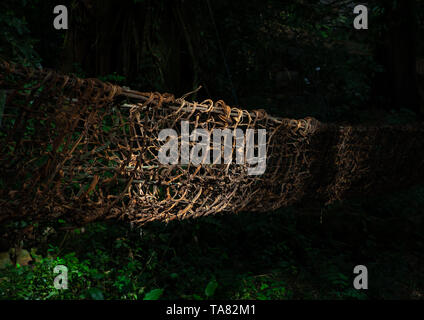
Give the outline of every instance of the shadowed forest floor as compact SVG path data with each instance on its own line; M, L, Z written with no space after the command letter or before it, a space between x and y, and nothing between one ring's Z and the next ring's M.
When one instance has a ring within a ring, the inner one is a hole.
M45 230L44 235L23 242L23 246L32 256L22 259L24 265L0 269L0 298L37 299L89 298L96 299L176 299L180 298L199 299L422 299L424 295L424 277L422 273L424 260L423 227L424 187L420 186L398 193L379 197L356 199L322 209L311 204L301 204L266 214L244 213L236 215L221 215L165 224L152 223L139 230L120 222L94 223L83 228L67 232L62 219L49 226L39 226L34 229ZM53 286L53 267L59 264L67 265L69 272L68 290L57 291ZM360 291L353 289L353 268L360 264L368 267L369 289Z

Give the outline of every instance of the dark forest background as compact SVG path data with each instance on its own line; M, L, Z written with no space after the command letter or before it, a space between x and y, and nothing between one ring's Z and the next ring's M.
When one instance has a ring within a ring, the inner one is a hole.
M93 77L142 91L168 92L181 96L201 85L202 89L193 96L194 100L223 99L230 105L248 109L264 109L274 115L297 118L311 116L325 122L381 124L410 123L423 120L424 111L424 0L391 1L379 0L365 2L369 10L369 30L353 29L353 8L358 2L339 0L246 1L202 0L77 0L64 2L69 11L69 30L55 30L53 8L60 3L50 0L0 2L0 56L5 59L39 68L50 68L84 77ZM245 213L237 215L211 217L166 224L150 224L141 230L119 223L94 223L84 228L69 230L63 220L33 226L23 221L0 227L4 234L11 234L27 228L35 228L34 237L22 239L18 244L0 243L0 298L50 299L71 298L141 299L174 298L203 299L214 298L237 299L350 299L385 298L422 299L424 295L423 225L424 187L418 186L398 193L351 200L325 207L310 203L304 203L262 215ZM70 289L64 292L54 289L52 267L64 263L71 271ZM352 286L354 265L365 264L369 269L369 291L356 291ZM8 259L16 265L5 268Z

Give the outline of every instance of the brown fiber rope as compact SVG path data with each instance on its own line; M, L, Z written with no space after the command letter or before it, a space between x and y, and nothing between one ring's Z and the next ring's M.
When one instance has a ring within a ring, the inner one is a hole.
M0 89L7 91L7 97L0 128L0 221L25 218L35 220L63 218L78 224L83 224L94 220L116 218L128 220L139 226L150 221L169 221L226 212L236 213L242 210L265 212L300 201L314 199L326 204L352 196L395 189L421 181L424 174L423 128L418 125L367 127L324 124L312 118L294 119L272 117L262 110L250 111L230 107L222 101L187 102L186 97L177 99L171 94L143 93L95 80L62 75L50 70L34 70L0 61ZM257 176L247 174L248 164L239 164L163 165L158 161L158 151L164 143L157 140L161 129L172 128L181 134L180 124L183 120L189 122L190 132L199 127L212 132L216 129L267 130L267 156L265 173Z

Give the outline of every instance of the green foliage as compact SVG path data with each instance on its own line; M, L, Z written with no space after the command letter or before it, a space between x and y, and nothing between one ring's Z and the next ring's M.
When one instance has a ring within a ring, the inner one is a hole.
M103 292L100 289L96 288L90 288L89 290L88 288L88 293L93 300L104 300Z
M105 82L110 82L114 84L120 85L125 84L126 80L126 77L118 74L115 72L112 74L101 76L99 76L99 79Z
M424 287L424 279L419 267L424 245L421 232L424 222L418 218L424 203L424 187L417 187L397 194L354 200L330 206L320 216L315 214L322 209L312 206L301 206L282 209L274 213L260 215L249 213L200 218L195 220L165 224L153 223L140 230L121 223L96 223L71 231L60 231L68 225L60 220L53 224L35 226L43 236L36 241L24 242L34 261L28 265L0 269L0 299L11 299L203 299L340 299L417 298ZM353 267L364 263L369 269L369 291L360 291L353 289ZM58 290L53 288L54 268L58 264L67 266L69 271L68 290ZM29 223L15 223L6 228L14 230L27 227ZM385 218L388 222L381 225L375 223Z
M25 239L23 244L34 258L31 264L0 269L0 299L233 299L339 299L418 298L423 296L424 278L420 271L424 245L420 215L424 206L424 187L419 187L394 194L349 201L322 209L318 203L301 204L266 214L245 213L162 224L153 223L140 230L121 222L95 223L69 231L65 218L33 226L39 236L34 240ZM220 17L216 33L203 2L192 2L193 8L206 14L192 14L177 6L166 6L164 1L153 2L133 0L152 20L141 23L147 27L140 38L140 46L129 57L136 57L139 67L132 78L122 70L100 77L104 81L154 91L181 89L200 83L205 87L200 98L222 98L234 105L231 85L220 50L220 40L230 69L234 87L242 107L265 108L273 114L296 117L313 116L326 121L360 121L370 119L369 110L361 111L370 99L372 80L382 69L367 51L378 43L382 25L376 24L362 37L351 31L352 17L346 12L330 11L318 1L294 1L289 4L278 1L211 1L215 18ZM36 23L28 24L27 15L35 21L37 1L18 1L13 7L9 1L0 3L0 55L25 64L37 64L40 60L34 49L41 40L47 49L54 47L49 55L56 55L60 48L53 36L36 40ZM372 272L372 284L367 292L353 289L353 266L364 263ZM69 290L58 290L53 287L54 267L59 264L67 266L69 271ZM407 123L413 120L414 114L404 109L381 116L383 122L392 124ZM66 66L83 78L94 73L78 61L72 61ZM0 234L32 226L31 221L17 221L0 227ZM178 14L176 7L189 17L186 21L189 31L184 37L182 24L172 19ZM117 117L103 118L102 129L107 133L120 121ZM70 191L76 193L86 190L88 186L78 179ZM36 123L28 119L25 138L35 134ZM371 10L371 23L383 15L383 8L376 7ZM199 74L189 68L196 60L200 66ZM127 43L133 44L135 34L126 32ZM40 168L48 159L47 155L35 164ZM51 56L43 55L47 63L54 64ZM192 44L194 53L188 53L188 39ZM128 65L123 61L113 61L113 65ZM129 125L122 122L121 127L128 133ZM14 126L13 118L7 121L3 125ZM0 93L0 110L5 96ZM287 76L287 71L293 71L296 76ZM14 146L10 144L8 152L13 152ZM16 189L23 183L16 180ZM378 224L388 218L390 223ZM175 34L166 31L177 30Z
M144 300L158 300L162 294L163 293L163 289L154 289L145 294L143 301Z
M247 277L243 281L243 286L240 291L239 296L235 296L239 299L260 300L287 300L293 298L293 294L291 290L287 287L287 283L281 280L274 274L269 274Z
M389 124L394 125L406 124L414 122L416 117L416 114L412 111L411 110L403 108L398 111L394 110L391 110L386 116L385 122Z
M210 298L211 297L214 295L216 288L217 290L218 285L217 281L214 279L212 279L208 284L206 288L205 289L205 293L206 297Z
M21 10L27 5L25 1L15 2L12 4L6 1L0 3L0 30L3 30L0 34L0 56L25 65L34 65L40 61L40 59L34 48L36 40L31 37L25 17L18 16L20 10Z

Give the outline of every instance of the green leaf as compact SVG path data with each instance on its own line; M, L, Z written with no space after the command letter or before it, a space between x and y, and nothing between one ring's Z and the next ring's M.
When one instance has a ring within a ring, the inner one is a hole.
M104 298L103 294L101 290L97 288L90 288L88 291L92 299L97 300L104 300Z
M205 290L205 295L208 297L212 297L214 295L215 291L218 286L217 280L213 279L208 284Z
M162 289L154 289L145 294L143 301L144 300L158 300L162 294L164 290Z

